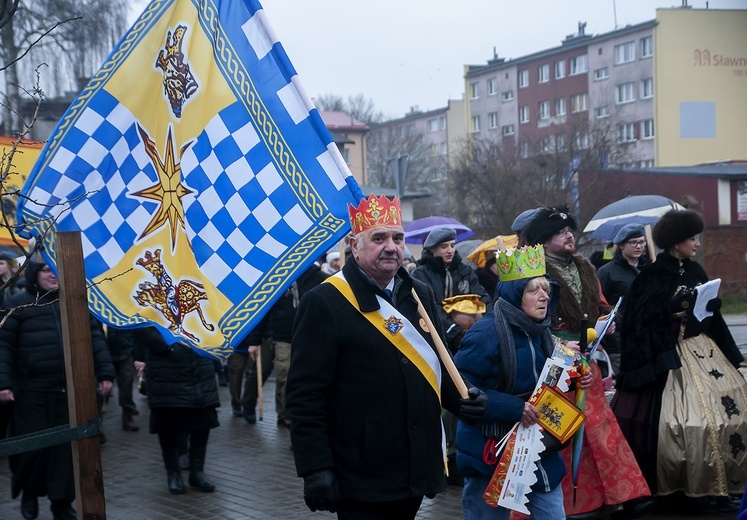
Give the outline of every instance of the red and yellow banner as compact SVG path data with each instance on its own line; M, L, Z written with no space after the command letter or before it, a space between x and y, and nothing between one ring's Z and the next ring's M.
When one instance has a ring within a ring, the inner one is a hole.
M44 144L43 142L24 139L19 139L4 136L0 136L0 162L1 166L0 175L8 174L2 180L1 194L2 212L0 216L0 245L7 246L16 246L6 221L12 225L15 223L15 213L18 195L14 193L22 187L38 157ZM27 246L27 241L16 237L20 245Z

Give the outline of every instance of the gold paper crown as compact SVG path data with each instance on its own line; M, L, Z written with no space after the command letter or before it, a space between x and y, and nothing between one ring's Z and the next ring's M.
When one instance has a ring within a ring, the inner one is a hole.
M384 195L377 197L372 194L366 199L362 199L357 208L348 203L348 208L352 230L354 235L370 229L385 226L402 226L402 219L399 199L397 195L391 201Z
M527 246L520 248L510 248L506 250L498 252L496 264L498 268L499 279L503 282L535 277L542 276L546 273L545 255L543 246L539 244L535 246Z
M485 303L480 300L480 296L476 294L464 294L446 298L442 302L442 306L445 312L448 314L455 311L467 314L472 314L485 313L486 309Z

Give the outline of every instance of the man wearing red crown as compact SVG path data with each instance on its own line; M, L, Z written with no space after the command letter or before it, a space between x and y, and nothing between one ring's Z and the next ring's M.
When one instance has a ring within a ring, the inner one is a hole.
M353 233L350 241L352 256L342 270L302 297L294 326L291 359L286 391L286 407L291 419L291 436L297 472L304 480L304 499L311 510L336 511L339 519L414 519L424 496L432 497L444 489L445 444L440 410L442 406L469 423L477 423L485 412L487 397L475 388L470 388L469 397L462 399L438 354L427 323L435 323L436 334L443 340L436 303L429 287L412 279L402 265L404 254L404 237L399 200L371 195L356 207L348 206ZM419 299L428 316L418 314Z

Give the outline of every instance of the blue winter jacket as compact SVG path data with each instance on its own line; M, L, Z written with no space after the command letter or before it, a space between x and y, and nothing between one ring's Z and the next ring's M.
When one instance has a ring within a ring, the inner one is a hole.
M521 420L525 399L515 396L533 392L547 357L542 348L540 336L531 338L522 330L512 326L516 354L517 372L514 388L509 394L497 390L500 361L499 342L493 313L488 313L482 318L465 334L459 350L455 356L455 363L461 374L471 383L486 392L489 402L484 419L491 422L504 422L513 424ZM482 423L470 426L460 420L457 429L457 465L460 473L465 476L492 476L496 466L486 464L482 458L488 438L482 433ZM551 491L558 485L565 474L565 466L559 452L541 456L536 473L537 481L531 488L536 491ZM522 295L528 279L511 282L501 282L498 287L499 296L516 307L520 307Z

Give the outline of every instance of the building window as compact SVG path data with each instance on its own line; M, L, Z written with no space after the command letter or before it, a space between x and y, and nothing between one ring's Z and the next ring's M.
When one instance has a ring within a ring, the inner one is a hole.
M553 152L553 143L554 139L553 136L548 136L542 138L539 143L539 154L549 154Z
M583 55L571 58L570 59L570 75L575 75L585 73L588 71L588 62L587 55Z
M540 83L544 83L549 82L550 78L550 75L549 64L546 64L539 66L538 71L539 75L539 79L538 82Z
M541 101L539 104L539 119L549 119L550 117L550 106L549 101Z
M643 168L653 168L654 166L654 160L652 159L648 159L650 160L644 160L640 162L640 167Z
M654 95L654 90L653 92L654 87L653 78L646 78L641 81L641 90L640 94L642 99L652 98Z
M475 99L479 98L479 84L478 82L474 82L470 84L470 87L471 99Z
M566 147L565 136L561 134L559 134L555 136L555 142L556 150L562 152L566 151Z
M601 67L603 68L596 69L594 72L594 79L596 80L600 80L607 79L609 76L609 71L608 67Z
M405 136L411 136L415 135L415 132L416 128L414 123L410 123L405 126Z
M559 60L554 63L555 78L558 79L565 77L566 73L565 60Z
M647 58L653 56L652 37L648 36L640 39L640 44L641 58Z
M504 125L502 128L502 135L505 136L510 136L515 134L514 126L515 125L512 124L508 125Z
M498 128L499 124L498 117L498 112L491 112L488 114L489 120L489 128L493 129Z
M514 99L514 94L513 90L510 90L502 92L502 101L507 102L505 101L510 101Z
M609 117L610 113L610 110L608 105L604 105L606 106L602 106L595 108L595 117L599 119L600 118L601 118Z
M588 110L588 93L582 93L571 96L571 112L574 113L580 112Z
M635 123L624 123L618 125L619 142L623 143L635 141Z
M616 100L617 104L629 103L635 101L635 82L629 82L627 83L619 84L616 88Z
M555 112L556 116L565 116L566 114L566 99L563 97L559 98L556 98L555 103Z
M520 144L520 156L525 159L529 157L529 143L523 140Z
M574 135L574 143L576 149L589 149L589 137L588 132L584 131L583 132L579 132Z
M519 88L523 88L528 87L529 83L529 69L520 70L518 76Z
M652 119L647 119L640 122L640 135L641 139L654 139L654 128Z
M489 96L496 95L498 86L497 83L497 79L495 78L489 78L487 82L488 90L488 94Z
M527 106L520 106L519 109L519 120L521 124L524 124L529 122L530 121L529 112L529 107Z
M478 115L476 116L472 116L472 126L471 130L474 134L474 132L479 132L480 130L480 116Z
M427 125L429 133L430 132L435 132L439 130L439 119L436 118L428 120Z
M621 64L633 61L635 58L635 46L633 41L615 46L615 64Z

